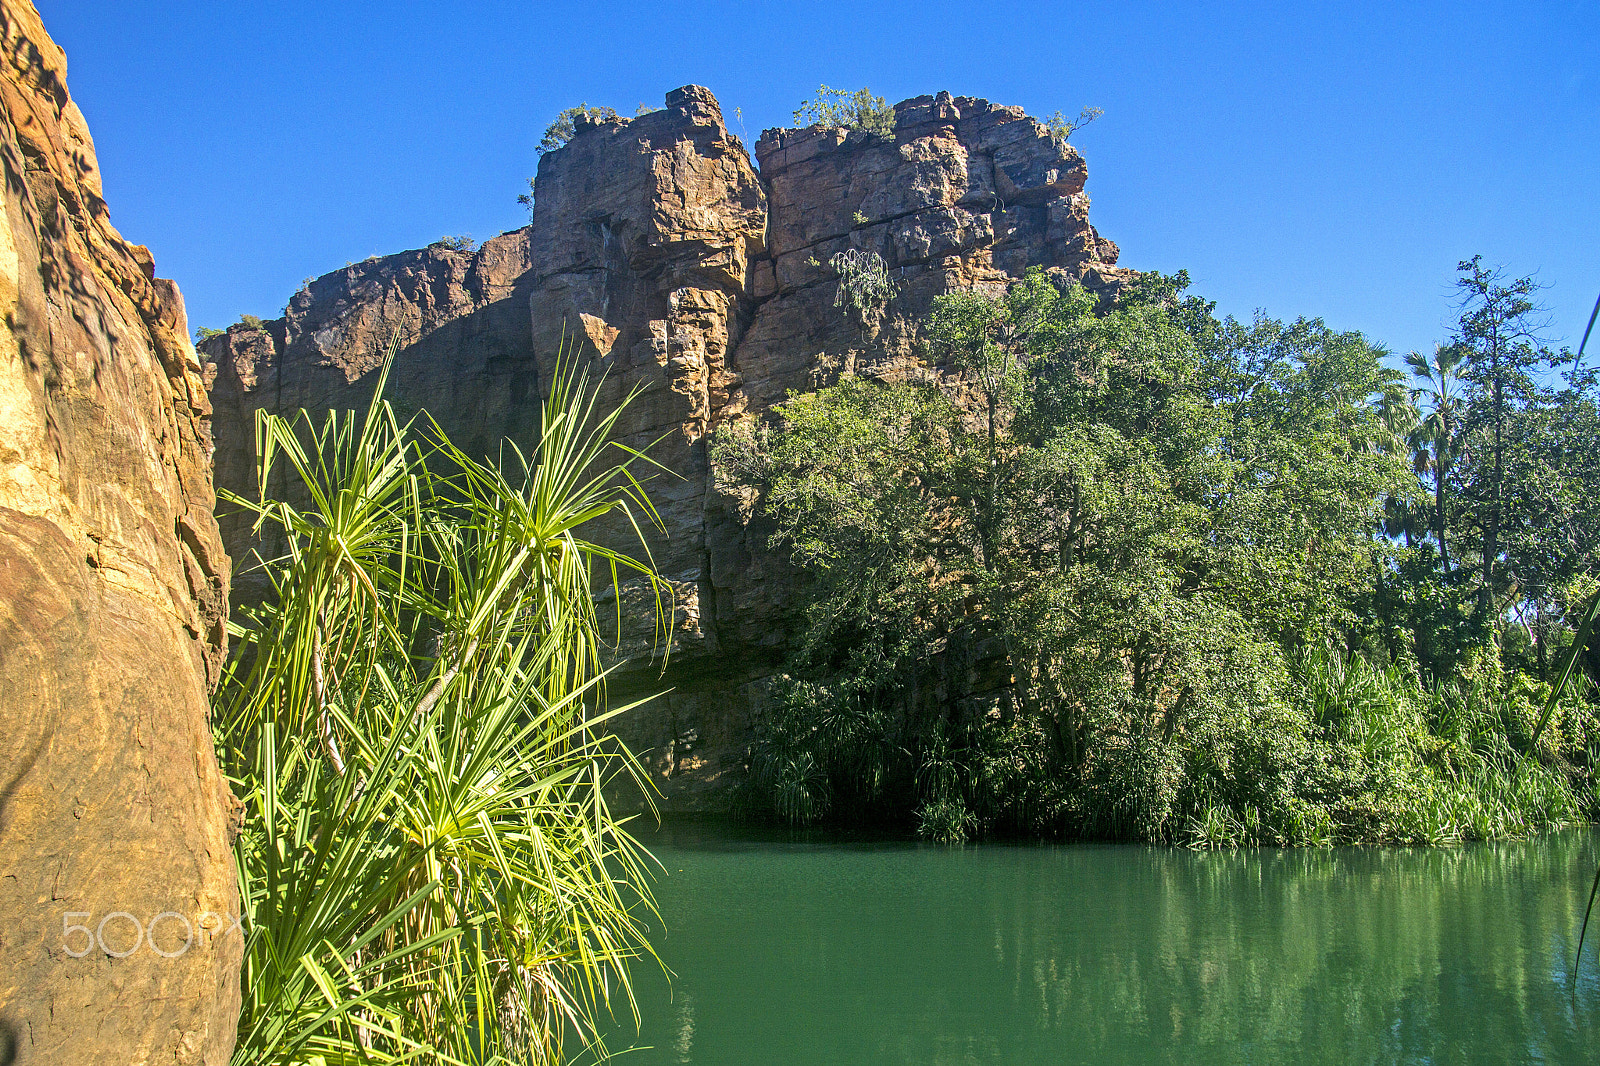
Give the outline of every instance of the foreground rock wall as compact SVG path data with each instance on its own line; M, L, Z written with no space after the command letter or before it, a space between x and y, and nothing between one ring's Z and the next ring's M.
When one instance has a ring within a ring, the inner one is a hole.
M208 725L207 695L225 650L224 622L229 566L214 522L207 398L177 288L155 276L149 252L122 239L109 223L89 130L65 88L65 59L26 2L0 0L0 164L6 175L0 223L0 809L0 1062L57 1066L66 1063L226 1063L233 1046L238 1011L241 934L228 931L239 908L228 835L231 798L217 769Z
M708 90L690 85L668 95L665 108L638 118L579 124L573 140L541 160L533 225L487 242L476 254L436 247L371 261L321 278L292 299L285 318L256 329L236 326L206 343L218 428L217 483L243 493L256 491L249 453L254 409L354 407L365 401L388 330L404 324L392 395L404 407L428 407L453 434L486 451L503 435L528 445L563 338L580 340L591 364L607 373L608 402L643 387L622 422L623 442L643 446L670 471L648 485L667 530L651 542L654 560L673 585L678 610L672 656L665 673L637 656L612 686L617 699L671 690L620 720L619 732L645 759L672 808L717 806L742 769L749 725L788 640L795 577L768 545L771 529L745 492L720 482L708 451L709 435L727 418L765 413L790 390L816 388L846 371L893 377L915 366L918 324L936 295L969 286L999 285L1037 266L1101 289L1117 284L1116 249L1090 226L1082 158L1018 109L943 93L899 103L893 138L822 128L767 131L756 146L759 175ZM898 287L882 321L864 332L835 306L836 280L827 260L847 248L879 253ZM250 551L247 531L224 520L225 537L236 560ZM636 635L628 650L647 650Z

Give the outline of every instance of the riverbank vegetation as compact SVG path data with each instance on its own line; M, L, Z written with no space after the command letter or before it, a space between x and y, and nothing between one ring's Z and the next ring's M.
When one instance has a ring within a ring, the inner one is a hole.
M608 739L600 650L606 619L595 611L593 575L632 574L661 590L650 564L585 540L585 525L608 513L635 524L656 518L631 470L639 458L606 444L618 412L595 409L596 387L568 368L558 371L534 453L489 466L457 450L436 426L401 422L379 392L363 419L331 413L321 424L262 413L258 423L259 485L292 485L277 498L231 499L288 544L287 554L266 565L275 595L237 627L238 650L218 692L216 715L219 755L245 808L236 848L246 935L236 1064L428 1061L470 1063L570 1061L598 1048L600 1029L614 1008L631 1008L628 960L650 953L639 924L650 908L642 851L605 802L607 779L638 770L627 752Z
M757 489L807 589L795 650L756 729L748 796L754 808L791 823L863 820L899 824L944 842L994 834L1226 844L1434 843L1508 837L1593 819L1600 719L1592 694L1572 687L1534 737L1575 612L1591 593L1600 515L1600 425L1593 380L1538 343L1532 282L1504 278L1475 259L1460 264L1458 324L1448 344L1395 370L1377 345L1314 320L1222 320L1176 276L1143 275L1109 298L1036 271L1006 288L939 296L921 329L923 369L893 381L852 375L784 402L770 421L724 426L714 447L722 467Z

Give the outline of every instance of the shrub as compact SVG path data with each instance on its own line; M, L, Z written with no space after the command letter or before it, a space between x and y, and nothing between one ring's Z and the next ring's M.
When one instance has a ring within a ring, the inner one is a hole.
M604 737L605 707L593 574L633 570L659 595L662 586L650 566L583 539L584 524L609 512L653 512L629 470L637 455L614 460L608 441L618 413L596 412L597 386L559 361L535 449L510 474L462 454L433 424L421 435L382 398L394 344L365 419L333 413L321 425L266 414L258 425L260 485L282 468L309 504L224 497L287 538L291 554L264 565L277 595L240 626L241 647L218 686L215 721L220 760L246 810L236 849L247 928L236 1066L313 1062L559 1062L578 1051L605 1058L599 1032L616 996L632 1004L626 964L649 951L633 907L650 908L642 852L607 807L604 789L610 777L638 771L628 752Z
M765 807L782 823L792 826L808 826L828 815L831 807L831 790L826 763L825 741L809 711L818 701L818 694L788 677L780 676L770 685L771 708L754 723L756 740L750 755L750 783L758 808Z
M1045 724L1032 715L1016 714L1009 717L987 717L978 732L977 812L984 827L1026 836L1047 837L1062 835L1073 798L1072 781L1061 772Z
M435 244L451 250L471 253L477 246L475 241L469 233L451 236L447 235L440 238Z
M952 845L966 842L974 821L963 800L958 797L946 797L924 803L917 812L919 836L934 843Z
M1449 683L1425 685L1400 665L1374 666L1359 657L1312 650L1299 656L1292 666L1299 701L1307 714L1312 747L1300 776L1300 799L1326 809L1342 840L1446 845L1466 840L1517 839L1542 830L1576 824L1586 818L1585 792L1593 792L1586 746L1594 735L1593 707L1573 697L1564 702L1560 728L1547 736L1543 761L1529 756L1530 724L1545 692L1529 690L1525 682L1508 684L1483 655Z
M816 96L804 102L794 113L795 125L799 127L814 125L863 131L880 137L892 137L895 125L895 111L882 97L873 95L866 87L853 92L832 89L822 84Z
M1058 146L1065 144L1070 135L1103 115L1103 109L1096 107L1084 107L1076 118L1069 119L1058 110L1046 120L1045 127L1053 142Z
M834 305L845 310L847 315L862 332L863 341L880 319L888 302L895 294L895 284L888 274L887 263L875 252L864 252L854 248L832 255L827 263L839 276Z
M621 117L615 110L609 107L590 107L584 102L576 106L568 108L558 113L555 119L546 129L543 136L536 149L540 155L561 147L569 141L575 134L576 119L581 116L595 122L615 120Z
M239 319L237 324L251 330L259 330L263 329L263 321L257 316L250 314L242 314Z

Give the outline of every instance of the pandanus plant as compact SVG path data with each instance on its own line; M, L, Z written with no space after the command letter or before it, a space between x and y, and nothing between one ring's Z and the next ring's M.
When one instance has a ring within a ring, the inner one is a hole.
M394 345L365 415L257 415L258 485L291 484L281 498L224 496L288 543L283 557L262 563L274 593L234 628L239 647L217 695L217 745L246 813L236 847L246 928L243 1011L234 1063L555 1062L605 1055L601 1031L616 1008L635 1013L627 964L650 953L642 922L651 910L646 853L606 802L608 781L640 772L631 755L601 727L626 709L605 707L607 626L595 606L595 589L636 579L653 593L657 637L667 632L671 600L651 561L640 523L661 525L634 470L647 458L611 441L620 411L597 408L598 387L563 350L531 452L508 446L498 465L466 455L431 419L400 420L383 394ZM585 538L585 528L608 514L638 537L633 556Z

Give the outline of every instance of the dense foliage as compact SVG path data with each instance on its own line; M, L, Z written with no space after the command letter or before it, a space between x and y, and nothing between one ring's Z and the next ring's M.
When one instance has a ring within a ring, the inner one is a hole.
M1367 339L1311 321L1221 320L1176 277L1145 276L1108 301L1036 270L1003 291L959 291L937 298L923 328L927 370L895 382L853 376L783 403L772 422L724 427L715 447L723 467L759 487L784 545L807 579L802 633L787 672L774 686L750 761L754 801L789 822L859 818L900 821L939 841L992 832L1196 842L1438 841L1511 836L1590 817L1597 713L1587 694L1564 696L1548 730L1532 745L1554 652L1573 639L1567 616L1587 590L1600 521L1600 443L1593 392L1576 377L1560 390L1537 385L1531 370L1551 358L1532 344L1525 284L1507 284L1475 260L1464 264L1461 326L1446 355L1412 359L1416 395Z
M259 484L293 483L304 507L282 499L234 500L287 537L288 556L266 564L277 594L238 631L242 646L220 689L216 714L219 754L246 808L236 850L247 936L236 1064L368 1062L560 1062L595 1045L615 1000L631 1005L626 963L645 952L637 908L648 906L641 851L606 805L603 783L633 762L605 739L600 636L591 583L595 573L637 572L657 588L651 567L583 539L585 524L607 513L654 514L628 469L636 455L613 462L606 442L617 414L595 412L595 388L565 368L558 372L535 452L506 472L462 454L439 432L401 423L379 393L363 420L331 414L322 425L261 414Z

